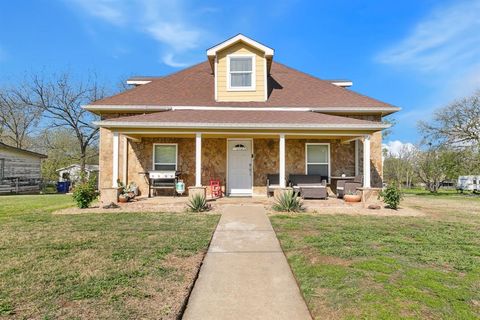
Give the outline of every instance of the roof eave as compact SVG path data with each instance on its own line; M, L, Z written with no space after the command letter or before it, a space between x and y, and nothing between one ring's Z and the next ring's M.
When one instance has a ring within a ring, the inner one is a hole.
M86 105L82 107L91 112L98 114L105 112L149 112L192 109L205 110L247 110L280 111L284 111L288 110L293 111L311 111L320 113L343 114L347 113L358 114L377 114L388 115L400 111L401 108L390 106L392 107L280 107L253 107L231 106L169 106L147 105Z
M171 122L142 122L120 121L107 121L94 122L95 125L106 128L122 128L167 129L233 129L254 130L265 129L269 130L273 129L278 130L296 130L300 129L319 130L381 130L389 128L392 125L383 123L375 124L312 124L298 123L300 124L270 123L203 123Z

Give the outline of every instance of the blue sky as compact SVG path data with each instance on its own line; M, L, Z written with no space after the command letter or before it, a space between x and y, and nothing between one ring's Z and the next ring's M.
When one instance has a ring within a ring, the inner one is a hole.
M0 85L7 85L19 80L28 72L55 72L69 70L81 75L94 72L103 80L113 84L131 75L164 75L205 59L205 49L240 32L275 49L275 60L322 78L344 78L354 80L353 90L402 107L402 111L396 115L398 123L389 139L405 142L418 142L416 122L421 119L427 119L435 108L446 104L453 99L470 94L480 86L480 0L456 1L421 0L385 1L378 0L286 1L232 1L76 0L24 1L0 1Z

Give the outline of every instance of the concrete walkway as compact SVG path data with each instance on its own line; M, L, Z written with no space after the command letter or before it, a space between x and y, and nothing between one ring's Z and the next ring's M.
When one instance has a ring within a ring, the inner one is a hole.
M189 300L183 319L276 319L303 320L311 317L271 225L262 206L232 206L225 208L215 233Z

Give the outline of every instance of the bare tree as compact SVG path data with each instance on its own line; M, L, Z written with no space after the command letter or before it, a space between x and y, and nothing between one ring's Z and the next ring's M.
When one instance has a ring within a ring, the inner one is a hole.
M18 148L23 148L27 147L27 142L30 134L34 131L40 120L41 114L41 110L38 108L25 103L18 94L16 90L8 89L2 89L0 92L0 115L1 139L5 142Z
M97 117L81 107L104 97L105 93L104 87L99 85L94 77L90 81L74 80L68 72L48 79L34 74L29 82L27 89L19 93L24 103L30 106L38 108L43 111L44 117L50 121L52 127L60 127L69 129L76 138L78 148L80 152L80 159L81 171L84 172L87 158L87 153L89 146L96 143L98 139L98 127L95 127L92 123Z
M431 123L425 122L419 122L419 129L425 134L426 138L455 146L478 146L480 142L480 90L473 95L456 101L440 109L434 113L433 121Z

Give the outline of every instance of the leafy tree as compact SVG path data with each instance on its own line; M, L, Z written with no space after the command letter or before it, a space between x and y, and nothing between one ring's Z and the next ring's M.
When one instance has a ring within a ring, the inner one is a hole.
M423 151L418 153L416 160L416 164L415 169L417 174L419 178L425 185L428 190L433 193L436 193L441 186L443 181L446 179L448 170L447 164L449 163L446 159L446 154L442 148L436 147L431 144L429 144L427 148Z
M72 164L79 163L82 157L81 151L77 143L76 138L68 128L54 128L45 130L41 133L35 141L39 147L41 152L47 154L48 158L42 161L42 175L45 179L52 180L58 180L58 173L55 171L60 168L68 166ZM98 148L97 144L92 144L87 149L85 158L86 164L98 164Z
M383 130L382 133L382 138L385 139L392 134L393 130L392 128L396 125L397 121L394 117L390 116L388 116L382 119L382 123L391 125L391 127Z
M413 180L415 176L415 172L414 167L418 151L414 148L407 145L403 145L398 154L394 154L385 150L384 155L384 180L389 184L394 184L400 187L404 185L408 188L412 186Z

